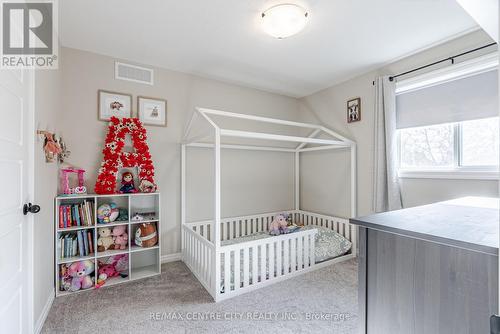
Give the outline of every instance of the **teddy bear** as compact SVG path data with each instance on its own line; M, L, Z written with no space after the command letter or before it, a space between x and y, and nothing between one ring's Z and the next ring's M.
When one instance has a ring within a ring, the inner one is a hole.
M118 225L113 228L112 233L113 237L114 249L118 249L122 250L126 249L127 243L128 245L128 235L126 231L126 226L124 225Z
M81 261L75 262L70 265L68 269L68 273L71 278L71 284L69 288L70 291L77 291L81 289L87 289L93 286L94 281L90 275L94 272L95 266L94 268L94 263L90 260Z
M287 224L288 226L287 217L283 214L279 214L274 217L274 218L269 228L269 234L272 235L278 235L288 233Z
M105 251L109 249L114 249L114 245L112 233L111 229L107 227L103 227L105 228L99 228L98 230L98 234L99 236L97 241L98 251L101 252Z

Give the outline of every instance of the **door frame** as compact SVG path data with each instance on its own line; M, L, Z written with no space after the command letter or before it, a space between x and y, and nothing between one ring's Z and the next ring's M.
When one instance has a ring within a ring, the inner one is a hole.
M30 80L28 117L26 119L27 134L26 143L28 146L28 157L29 161L27 165L28 185L28 190L26 201L33 203L35 191L35 145L37 136L35 126L35 80L36 74L34 69L23 70L23 75ZM35 333L35 329L34 308L34 226L35 216L32 214L28 214L25 221L27 230L26 237L28 238L27 243L26 272L26 289L27 293L24 302L27 303L26 307L28 311L26 318L27 333Z

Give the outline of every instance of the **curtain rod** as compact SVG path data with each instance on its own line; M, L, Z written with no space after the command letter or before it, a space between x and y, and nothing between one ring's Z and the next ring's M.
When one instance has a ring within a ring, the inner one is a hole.
M481 46L474 49L463 52L447 58L442 59L438 61L431 63L412 69L408 71L404 72L391 76L389 76L389 80L392 81L398 77L406 75L426 68L439 64L444 62L451 61L451 65L455 63L455 58L456 58L487 48L497 44L497 43L494 42L489 44ZM373 84L375 83L373 80Z

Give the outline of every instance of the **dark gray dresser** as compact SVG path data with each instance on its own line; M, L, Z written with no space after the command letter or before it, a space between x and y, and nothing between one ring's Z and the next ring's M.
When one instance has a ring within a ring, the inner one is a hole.
M489 317L498 312L498 265L499 221L498 198L465 197L460 199L351 219L351 223L359 226L359 300L361 333L372 334L456 334L465 333L476 334L489 333Z

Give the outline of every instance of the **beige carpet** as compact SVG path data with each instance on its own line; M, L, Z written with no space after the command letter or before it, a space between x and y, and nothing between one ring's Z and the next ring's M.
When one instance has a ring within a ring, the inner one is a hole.
M306 274L215 304L209 295L181 261L163 265L161 276L58 298L55 301L43 328L42 333L197 333L357 333L357 265L355 259L337 264Z

